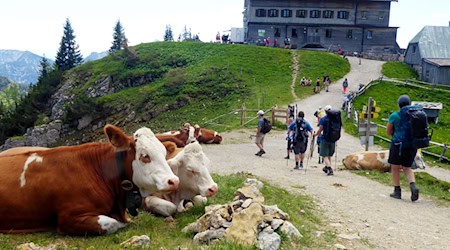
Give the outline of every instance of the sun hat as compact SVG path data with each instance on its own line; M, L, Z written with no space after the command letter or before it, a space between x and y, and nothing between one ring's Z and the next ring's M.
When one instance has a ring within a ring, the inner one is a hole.
M326 111L328 111L332 109L331 105L326 105L324 109Z
M260 110L256 113L259 115L264 115L264 111L262 110Z

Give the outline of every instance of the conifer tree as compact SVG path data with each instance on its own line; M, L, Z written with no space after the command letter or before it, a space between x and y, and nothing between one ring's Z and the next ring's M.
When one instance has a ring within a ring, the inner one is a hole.
M58 50L55 62L57 68L61 70L66 70L74 67L82 63L83 58L82 57L78 46L75 41L74 31L71 26L69 19L67 17L66 22L64 29L64 33L61 41L59 50Z
M47 58L45 58L45 54L42 58L42 60L40 62L40 67L38 81L40 81L45 78L48 74L49 72L49 68L50 66L48 62Z
M164 37L164 41L171 41L175 40L173 38L173 33L170 25L166 25L166 28Z
M120 20L118 20L114 28L113 39L112 45L109 51L110 54L120 50L123 48L123 44L127 43L128 42L124 32L124 30L120 22Z

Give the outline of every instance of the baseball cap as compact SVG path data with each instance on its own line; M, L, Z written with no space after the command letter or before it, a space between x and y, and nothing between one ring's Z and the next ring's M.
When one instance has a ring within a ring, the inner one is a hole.
M332 109L331 105L326 105L324 109L326 111L328 111Z
M259 115L264 115L264 111L262 110L260 110L256 113Z
M407 95L402 95L398 98L397 102L400 108L405 106L410 105L411 102L409 96Z

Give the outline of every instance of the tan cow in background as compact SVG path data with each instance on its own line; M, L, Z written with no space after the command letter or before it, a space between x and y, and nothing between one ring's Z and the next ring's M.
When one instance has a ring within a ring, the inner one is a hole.
M389 149L384 151L363 151L351 154L347 156L343 159L343 164L346 169L353 170L378 170L382 172L390 172L390 164L388 163ZM418 151L412 166L413 169L418 168L426 168L420 151Z
M222 136L216 131L203 128L202 128L197 124L193 126L197 132L197 139L200 143L211 144L220 144L222 141Z

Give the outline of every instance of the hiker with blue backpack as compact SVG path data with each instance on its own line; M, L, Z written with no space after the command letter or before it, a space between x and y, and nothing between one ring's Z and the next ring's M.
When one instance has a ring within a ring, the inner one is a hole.
M394 192L389 196L393 198L401 199L400 175L400 170L402 169L410 185L411 195L411 200L414 201L418 200L419 196L419 189L416 185L414 172L411 168L417 153L417 149L429 146L428 123L426 114L421 106L411 106L411 102L408 95L401 95L397 101L399 111L395 112L390 115L386 130L388 136L392 136L388 161L391 165L392 180L394 187Z
M307 148L308 142L308 138L312 133L313 129L309 122L304 119L305 115L303 111L299 111L298 114L297 119L290 124L288 128L288 133L292 132L292 145L295 156L295 165L294 169L298 170L303 169L303 162Z
M320 155L323 159L325 166L322 170L329 176L334 174L333 170L331 166L331 157L334 155L336 147L336 142L340 139L342 123L341 118L341 112L338 110L332 110L332 107L330 105L326 105L324 109L326 114L325 116L321 118L318 125L319 127L318 131L315 134L315 136L321 136L320 145Z

